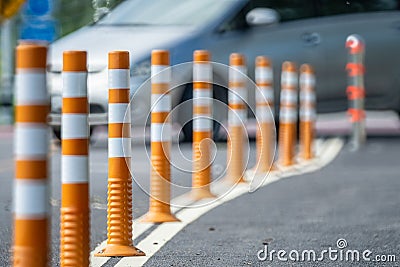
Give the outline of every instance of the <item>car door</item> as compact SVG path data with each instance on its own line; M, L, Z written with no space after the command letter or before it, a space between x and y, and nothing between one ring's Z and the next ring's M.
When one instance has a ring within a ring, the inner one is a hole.
M327 74L324 78L324 94L319 106L321 111L328 111L345 110L347 106L346 88L347 84L347 75L345 69L347 61L347 51L345 47L345 41L348 35L356 33L363 37L366 45L365 58L365 65L366 69L365 78L366 100L366 109L398 109L400 105L400 81L399 77L400 71L400 55L399 51L400 41L400 13L398 0L353 0L346 3L341 1L319 0L318 12L321 17L316 24L318 25L316 32L321 38L321 45L327 54Z
M318 75L325 75L325 54L319 43L319 38L313 34L316 29L313 18L316 13L314 1L310 0L304 1L297 0L291 1L274 0L272 1L251 1L231 19L221 26L221 30L214 35L214 43L212 51L214 60L228 64L229 54L233 52L239 52L244 54L247 58L248 72L249 76L254 80L254 61L257 55L265 55L271 58L273 62L274 70L275 103L279 105L279 94L281 66L283 62L288 60L296 62L298 66L304 63L308 63L313 65ZM259 26L248 26L245 19L246 14L251 10L259 7L265 7L273 9L278 12L281 18L279 22L271 25ZM254 89L248 95L250 105L254 108ZM323 86L324 79L320 78L318 87Z

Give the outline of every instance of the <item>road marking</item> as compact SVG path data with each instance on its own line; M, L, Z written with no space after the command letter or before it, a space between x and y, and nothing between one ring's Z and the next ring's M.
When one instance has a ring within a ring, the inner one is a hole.
M189 192L172 200L173 212L179 211L176 215L182 222L163 223L159 225L141 241L136 246L145 252L147 256L139 257L123 257L114 267L132 266L131 267L141 266L147 262L155 253L186 226L214 208L222 204L251 191L251 185L258 180L261 184L260 188L281 179L308 173L320 169L328 164L337 156L344 144L343 140L338 138L334 138L323 141L318 139L315 145L316 149L316 156L313 160L299 162L298 164L288 167L280 168L269 173L266 180L265 175L255 175L251 171L247 171L246 176L246 180L251 180L250 184L238 184L234 187L229 189L229 186L224 181L220 181L212 185L212 192L223 196L211 202L205 200L194 202L189 199ZM91 254L91 266L96 267L102 266L111 258L105 258L93 257L93 253L105 247L106 241L103 241ZM154 224L149 224L139 223L140 217L133 222L134 232L135 236L138 236L150 229Z

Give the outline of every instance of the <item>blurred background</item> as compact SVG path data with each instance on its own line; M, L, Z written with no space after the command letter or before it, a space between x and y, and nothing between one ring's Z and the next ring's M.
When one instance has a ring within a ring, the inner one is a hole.
M1 31L0 40L1 44L0 55L0 71L1 75L0 94L0 124L10 124L13 122L12 113L12 92L14 68L14 48L17 44L17 40L42 40L52 42L84 26L97 20L123 0L17 0L3 0L0 2L1 16Z

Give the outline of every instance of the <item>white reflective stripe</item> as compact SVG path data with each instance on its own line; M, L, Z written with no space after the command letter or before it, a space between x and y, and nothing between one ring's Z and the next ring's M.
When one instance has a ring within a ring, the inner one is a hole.
M305 87L314 87L316 82L315 80L315 76L313 74L307 73L302 73L300 76L300 86Z
M231 104L241 104L246 103L247 99L247 89L245 88L229 88L228 99L228 103Z
M198 64L200 63L194 63L193 66L193 82L211 82L212 80L212 69L210 64L206 63Z
M281 104L296 104L297 102L297 91L288 89L282 89L281 92Z
M247 70L246 66L230 66L229 71L229 81L232 82L243 82L247 81Z
M108 88L115 89L125 89L130 88L130 76L129 69L109 69L108 72Z
M316 99L315 93L308 91L302 91L304 90L300 91L300 101L302 102L315 103Z
M151 141L154 142L167 142L171 141L171 125L168 121L168 123L151 123Z
M78 156L62 155L61 160L61 177L62 183L70 184L73 183L87 183L89 179L89 175L88 156Z
M33 157L31 158L40 157L46 157L48 152L48 140L49 131L47 125L41 124L33 124L17 123L15 129L15 141L14 145L17 158L26 158Z
M50 101L47 92L46 81L46 77L45 73L34 73L24 72L22 73L17 73L16 76L15 86L16 90L15 101L16 99L16 105L21 105L46 104Z
M130 157L132 156L131 149L131 138L108 138L108 156L109 158L120 157Z
M212 99L213 99L211 90L206 89L202 89L198 90L196 88L193 92L193 105L196 106L211 106L212 104Z
M273 114L271 109L267 106L257 106L256 109L256 116L258 120L258 122L273 122Z
M207 131L211 131L213 127L213 120L210 116L206 116L200 115L202 116L194 115L193 120L193 131L202 132Z
M14 207L15 216L21 218L43 218L47 217L48 208L49 206L48 199L48 194L47 183L45 179L16 179L14 186Z
M62 139L77 139L88 138L88 130L88 118L86 114L62 114L61 121L62 119L61 126L61 131L62 131L61 135Z
M258 86L260 87L256 88L256 103L273 103L274 101L274 93L273 88L269 86L267 87L261 86L263 87Z
M287 107L281 107L280 112L280 122L287 123L292 123L297 121L297 113L295 108Z
M171 98L169 94L152 94L151 97L151 101L152 105L151 112L167 112L171 111Z
M273 79L273 75L272 70L270 67L256 67L255 72L255 79L256 83L272 83Z
M292 87L296 87L298 83L298 79L296 74L297 73L293 72L284 71L283 73L282 71L281 81L282 87L286 87L287 86Z
M247 121L247 109L235 110L230 109L228 113L228 122L229 126L240 126L244 125Z
M113 104L109 104L108 109L109 107L108 122L111 123L131 123L131 114L129 106L129 104L125 103L111 103Z
M155 84L166 83L170 83L171 81L171 70L169 66L161 65L152 65L151 68L151 75L152 75L151 79L151 83Z
M315 121L316 117L316 114L315 109L306 109L302 108L304 109L300 109L299 113L301 122L302 121Z
M62 96L70 98L71 97L86 97L87 95L87 72L62 72L62 82L63 80Z

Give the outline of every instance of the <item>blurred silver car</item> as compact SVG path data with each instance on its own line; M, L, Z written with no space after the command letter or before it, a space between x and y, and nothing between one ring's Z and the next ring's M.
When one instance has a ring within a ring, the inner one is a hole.
M274 63L275 83L275 98L278 99L280 66L283 61L290 60L299 63L309 63L315 67L317 80L318 113L345 110L347 106L345 65L347 60L347 52L344 46L346 38L349 34L356 33L362 36L366 43L366 109L389 109L400 111L400 16L398 0L358 0L340 1L318 0L177 0L130 0L122 3L100 20L54 42L50 47L48 77L48 82L52 97L52 122L56 130L60 122L62 51L67 50L88 50L88 82L90 109L90 121L92 125L105 124L107 120L107 52L114 50L127 50L131 52L131 93L134 94L138 88L150 75L150 54L152 49L168 49L171 54L171 65L192 61L193 50L206 49L211 52L213 61L228 64L229 54L233 52L243 53L247 57L249 77L254 78L254 58L259 55L268 55ZM132 109L132 124L145 124L150 107L150 90L140 90L134 97ZM192 89L191 85L192 73L188 68L172 72L173 78L184 84L174 91L172 99L174 105L191 98ZM184 123L191 118L191 106L186 106L176 116L176 121L183 125L183 132L188 140L191 136L191 123ZM227 74L217 68L214 71L214 80L221 85L227 85ZM227 93L223 86L214 86L214 98L227 102ZM249 104L254 106L254 90L249 92ZM226 115L216 110L217 117Z

